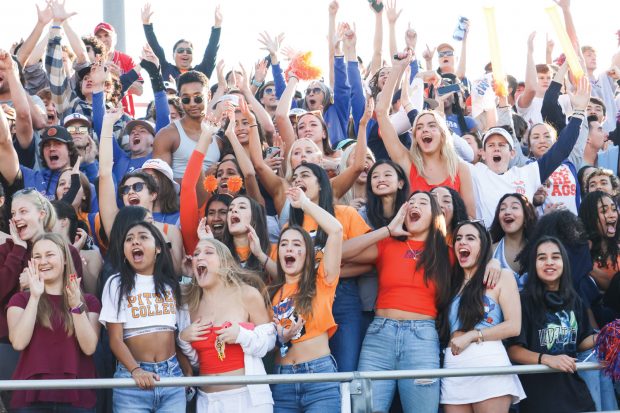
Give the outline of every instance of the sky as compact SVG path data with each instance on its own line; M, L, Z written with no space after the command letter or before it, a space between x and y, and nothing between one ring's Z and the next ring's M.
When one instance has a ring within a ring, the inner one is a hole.
M483 75L484 65L490 61L489 48L483 6L495 7L496 24L504 71L522 80L524 77L528 35L533 31L537 31L534 55L536 62L544 63L546 35L555 41L554 57L561 53L560 45L544 7L555 4L550 0L437 0L431 1L409 0L396 0L398 8L404 9L396 25L396 34L399 47L404 48L404 33L409 22L418 34L417 54L420 58L426 43L431 47L444 42L450 42L460 54L460 43L453 40L452 35L460 16L466 16L471 23L467 55L467 75L471 80ZM304 51L312 50L314 63L326 69L328 59L327 48L328 0L224 0L220 2L224 18L218 59L224 59L227 69L239 63L250 66L266 54L257 40L259 32L266 31L273 35L283 32L287 35L283 44ZM216 1L177 0L151 0L155 33L167 54L168 60L172 62L172 47L176 40L185 38L194 42L195 64L201 57L208 41ZM616 32L620 27L617 17L620 6L620 0L572 0L571 8L581 43L596 46L600 70L607 68L617 48ZM3 20L0 47L7 49L14 40L27 37L36 22L36 5L44 1L25 0L13 1L2 0ZM375 17L366 0L341 0L337 21L355 23L358 40L358 53L366 62L371 57ZM140 0L125 0L126 52L136 59L146 41L143 33L140 10L144 3ZM66 0L66 9L78 13L72 20L72 25L80 35L90 33L103 16L102 0ZM387 22L384 17L383 55L386 60L389 56Z

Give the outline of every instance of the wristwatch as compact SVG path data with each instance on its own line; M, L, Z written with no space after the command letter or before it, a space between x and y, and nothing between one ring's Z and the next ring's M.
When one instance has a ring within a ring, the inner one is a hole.
M85 310L86 312L86 305L82 302L76 307L71 308L70 311L73 314L82 314Z
M254 79L252 79L251 82L252 85L259 88L265 83L263 82L259 82Z

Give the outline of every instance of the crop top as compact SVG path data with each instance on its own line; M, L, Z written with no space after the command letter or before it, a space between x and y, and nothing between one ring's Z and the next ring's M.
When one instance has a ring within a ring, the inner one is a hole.
M379 288L376 304L376 309L393 309L422 314L433 317L437 317L436 298L436 283L430 279L425 284L424 277L424 268L417 268L417 263L426 247L424 241L400 241L390 237L377 242L378 253L376 264ZM449 256L452 264L454 258L451 247Z
M326 283L323 262L322 260L318 268L316 276L316 294L312 301L312 307L311 314L306 316L306 322L299 333L291 340L294 343L302 342L317 337L326 332L330 338L335 332L337 328L332 312L332 308L335 296L335 293L338 282L338 277L331 283ZM298 283L292 283L290 284L284 284L275 294L272 300L273 311L278 323L286 328L300 317L295 308L292 296L297 292L298 287Z
M430 184L418 173L417 169L413 163L412 163L410 168L409 177L411 192L418 191L429 191L435 187L444 186L452 188L458 192L460 192L460 177L458 172L453 181L450 177L438 184Z
M205 375L223 373L244 368L244 352L240 344L226 344L224 348L224 357L220 360L216 346L216 340L218 336L216 332L223 328L229 327L231 323L227 322L220 326L214 326L203 335L204 339L192 342L191 346L196 350L198 357L200 374ZM254 324L250 323L238 323L244 328L250 330L254 330Z
M484 312L483 319L474 327L477 329L482 329L492 327L504 321L500 305L493 299L487 295L483 295L483 300ZM461 296L457 295L451 303L449 316L450 328L450 332L453 333L461 328L460 320L458 320L458 313Z
M176 299L171 288L167 286L163 297L155 292L155 288L153 276L135 274L135 287L128 296L122 296L120 310L118 312L118 303L120 288L120 274L109 277L104 287L102 295L102 308L99 320L105 327L107 322L114 323L123 323L124 339L135 336L160 331L175 331L177 322Z

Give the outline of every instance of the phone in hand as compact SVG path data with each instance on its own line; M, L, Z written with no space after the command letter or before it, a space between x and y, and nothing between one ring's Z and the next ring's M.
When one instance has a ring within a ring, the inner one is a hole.
M279 155L281 150L279 147L273 146L271 147L266 148L265 153L265 158L267 159L275 157Z
M368 0L368 1L371 5L371 6L376 12L380 12L382 11L384 6L383 3L378 3L378 1L376 0Z
M450 84L452 85L442 86L438 88L437 89L437 94L440 96L455 92L459 92L462 90L461 89L460 85L456 84Z

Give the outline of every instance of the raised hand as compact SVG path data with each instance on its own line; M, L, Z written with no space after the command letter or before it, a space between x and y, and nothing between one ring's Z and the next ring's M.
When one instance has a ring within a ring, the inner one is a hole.
M252 124L256 124L256 118L252 112L251 112L246 100L243 96L239 96L239 104L238 106L241 113L245 118L247 118L251 125ZM234 122L234 113L233 115L233 124Z
M93 84L93 88L102 90L107 76L106 71L106 64L100 60L92 64L90 72L90 78Z
M551 55L555 44L553 40L550 38L549 37L548 32L546 35L546 53L550 55Z
M404 223L405 219L408 209L408 203L404 203L399 210L390 223L387 227L389 231L390 236L394 237L403 236L408 236L412 235L404 229Z
M103 122L105 123L109 123L113 124L117 122L123 115L123 110L122 106L118 106L120 107L113 107L105 111Z
M246 225L247 232L250 249L251 253L258 259L263 252L260 244L260 240L254 228L250 225Z
M422 56L425 60L426 61L432 61L433 58L436 50L436 47L435 47L431 49L426 43L426 48L422 54Z
M339 4L337 0L332 0L329 5L328 9L330 17L331 16L335 16L337 13L339 9Z
M361 119L360 122L361 125L367 125L368 121L371 119L374 112L374 99L370 96L366 99L365 110Z
M31 259L28 263L27 273L28 277L28 282L31 296L35 298L40 298L44 291L44 283L40 276L38 268L38 264L37 260Z
M387 19L389 24L394 25L401 14L403 10L403 9L396 11L396 0L387 0L385 4L385 10Z
M577 89L575 94L570 95L570 99L574 110L578 110L585 111L589 102L591 93L591 86L590 82L585 74L579 80L577 84Z
M286 190L286 195L292 207L300 209L302 208L305 202L310 202L306 195L300 188L296 187L291 187Z
M78 278L76 274L71 274L71 275L66 286L67 294L67 299L69 307L72 308L78 307L81 303L81 295L80 286L81 278Z
M197 230L197 235L200 241L201 240L210 239L214 239L214 236L209 225L207 225L207 221L206 217L203 217L200 221Z
M528 52L531 53L534 51L534 40L536 35L536 31L534 31L528 36L528 40L527 44L528 48Z
M151 63L152 63L158 68L160 67L160 63L158 58L153 51L151 47L147 44L142 48L141 59L142 59Z
M405 33L405 37L406 47L411 50L415 51L415 49L417 41L417 32L411 27L411 23L408 23L408 28Z
M76 233L76 237L75 240L72 245L79 251L81 251L84 246L85 245L88 238L88 234L84 229L80 228L78 228Z
M272 57L277 55L285 36L284 33L280 33L280 34L273 38L266 32L259 33L259 37L258 41L263 45L262 50L266 50Z
M44 8L40 9L38 5L34 5L36 6L37 12L38 22L44 25L46 25L52 20L54 16L53 11L49 3L49 1Z
M141 10L141 15L143 24L146 25L151 24L151 18L154 13L151 8L151 4L147 1Z
M9 229L11 238L14 244L22 247L27 250L27 245L26 241L22 240L19 235L16 225L13 219L12 218L9 222L10 227Z
M356 46L357 37L356 36L355 26L354 24L352 28L350 25L346 24L345 29L342 34L341 38L343 42L343 45L345 49L354 49Z
M7 74L11 74L14 70L14 62L10 54L6 51L2 49L0 49L0 72L3 72Z
M254 67L254 80L257 82L263 83L265 81L267 74L268 71L267 66L267 62L265 59L262 59L258 60Z
M223 14L222 16L220 5L218 4L215 9L214 14L214 27L218 28L219 26L220 28L223 20Z
M77 12L67 12L65 8L65 0L51 0L49 3L53 13L53 17L54 21L61 23L73 16L77 14Z

